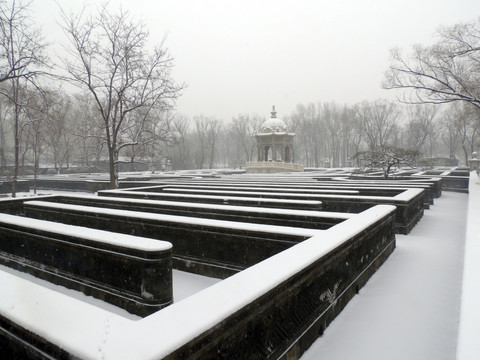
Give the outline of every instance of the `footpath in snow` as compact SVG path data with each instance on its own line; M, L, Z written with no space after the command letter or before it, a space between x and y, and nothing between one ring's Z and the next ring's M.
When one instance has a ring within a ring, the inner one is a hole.
M461 296L468 200L469 195L443 191L441 198L435 200L435 205L430 208L409 235L397 235L397 247L388 260L351 301L335 320L328 326L324 333L301 358L301 360L315 360L319 359L338 360L385 360L430 360L455 359Z

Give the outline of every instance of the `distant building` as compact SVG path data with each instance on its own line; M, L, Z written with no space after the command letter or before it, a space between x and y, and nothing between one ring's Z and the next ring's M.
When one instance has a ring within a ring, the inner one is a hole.
M271 117L262 124L258 132L254 135L257 141L257 147L258 151L257 162L250 162L246 164L246 173L266 173L293 172L304 171L303 166L293 163L294 157L293 140L295 133L289 132L286 123L276 117L275 105L272 107Z

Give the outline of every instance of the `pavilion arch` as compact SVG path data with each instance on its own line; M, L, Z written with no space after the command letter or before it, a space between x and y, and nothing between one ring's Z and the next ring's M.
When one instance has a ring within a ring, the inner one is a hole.
M277 146L276 149L275 154L274 161L283 161L283 150L282 152L283 148L281 146Z
M261 159L259 157L259 161L272 161L273 159L272 145L264 145L263 148L263 153Z

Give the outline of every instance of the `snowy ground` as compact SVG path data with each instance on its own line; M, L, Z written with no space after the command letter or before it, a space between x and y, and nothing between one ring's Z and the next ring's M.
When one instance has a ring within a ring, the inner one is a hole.
M470 193L467 223L464 266L464 270L462 288L462 295L459 334L457 346L457 360L471 360L479 358L480 350L480 343L478 336L480 329L480 313L479 309L480 299L480 281L478 281L480 257L480 182L477 172L471 172L469 189Z
M173 290L174 302L180 301L222 280L213 278L180 271L177 270L173 270Z
M408 236L397 235L397 248L387 261L351 301L338 317L329 325L323 334L302 357L301 360L398 359L421 360L436 359L455 359L456 355L460 316L460 304L462 304L462 317L473 322L461 321L461 338L474 338L463 348L467 349L457 359L477 359L479 346L477 339L480 327L478 304L479 292L478 271L480 255L480 225L478 219L480 215L480 191L470 190L470 219L466 220L469 195L449 192L443 193ZM182 272L174 271L174 299L179 301L219 281ZM467 251L469 243L477 249L476 256L467 263L469 252L467 252L464 278L472 291L468 292L467 298L474 299L473 303L461 298L465 238L467 238ZM10 269L6 270L0 267L6 275L17 273ZM471 211L474 203L478 205Z
M397 248L387 261L352 300L342 312L327 328L324 333L300 359L311 360L324 359L333 360L390 359L429 360L455 359L458 328L467 215L468 195L443 191L442 197L435 200L435 205L430 208L409 235L397 235Z

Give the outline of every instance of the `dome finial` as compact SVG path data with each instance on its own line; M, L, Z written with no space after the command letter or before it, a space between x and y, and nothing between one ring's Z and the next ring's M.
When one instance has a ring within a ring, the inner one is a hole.
M272 106L271 118L276 118L276 116L275 105Z

